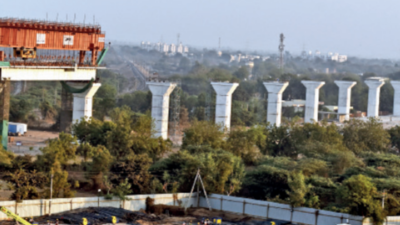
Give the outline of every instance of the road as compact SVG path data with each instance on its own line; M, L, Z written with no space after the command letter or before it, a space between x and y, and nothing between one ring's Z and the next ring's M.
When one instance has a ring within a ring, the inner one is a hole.
M134 87L134 90L139 91L149 90L148 89L146 83L146 78L144 74L137 68L133 62L129 61L128 62L130 63L130 67L132 71L132 73L136 80Z

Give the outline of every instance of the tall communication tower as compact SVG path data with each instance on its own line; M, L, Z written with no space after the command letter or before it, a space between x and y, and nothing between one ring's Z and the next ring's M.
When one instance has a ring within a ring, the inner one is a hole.
M180 33L178 33L177 36L177 44L178 46L180 44L179 40L180 42Z
M281 33L280 36L280 42L279 46L280 56L280 67L282 73L283 70L283 57L284 45L283 41L284 43L284 38L285 38L283 33Z

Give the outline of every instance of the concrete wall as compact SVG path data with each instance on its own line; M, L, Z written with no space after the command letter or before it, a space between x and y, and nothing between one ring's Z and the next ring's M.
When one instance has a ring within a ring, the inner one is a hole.
M209 197L211 208L215 210L221 210L238 214L242 214L263 219L273 219L290 221L298 223L313 225L336 225L344 222L348 219L351 225L372 225L372 222L367 218L341 213L310 208L302 207L291 208L290 205L266 201L215 194L211 194ZM151 194L147 195L128 195L129 200L122 201L117 198L110 200L106 200L102 197L52 199L51 214L58 213L80 208L95 207L108 207L123 208L128 210L137 211L141 209L145 209L145 199L148 197L154 198L156 204L179 205L174 200L173 194ZM24 200L21 204L14 201L1 201L0 205L5 207L14 213L18 213L21 217L41 216L50 213L49 205L50 199L43 199L39 200ZM189 200L189 193L178 193L176 198L182 202L182 207L197 207L197 195L195 192ZM387 225L400 225L400 216L387 217ZM199 206L208 208L205 197L200 197ZM0 220L7 219L6 214L0 213Z
M271 219L290 221L298 223L313 225L335 225L346 222L348 218L351 225L364 225L362 216L355 216L347 214L309 208L303 207L291 208L290 205L258 200L214 194L211 194L210 199L211 209L221 210L234 213L257 217L264 219L268 218ZM201 197L200 204L201 207L208 207L205 199Z
M148 197L154 198L156 204L178 205L178 203L174 201L173 194L151 194L147 195L132 195L126 196L131 200L122 201L117 198L113 198L112 200L106 200L102 197L98 198L97 197L81 198L69 198L55 199L51 200L51 213L54 214L80 208L95 207L108 207L123 208L128 210L137 211L141 209L145 209L145 199ZM5 207L14 213L18 213L19 216L24 217L41 216L50 213L50 199L42 199L40 200L25 200L21 203L17 203L14 201L1 201L0 205ZM182 200L182 206L196 206L197 202L197 195L193 195L189 202L189 193L177 193L178 200ZM4 213L0 213L0 220L8 219Z

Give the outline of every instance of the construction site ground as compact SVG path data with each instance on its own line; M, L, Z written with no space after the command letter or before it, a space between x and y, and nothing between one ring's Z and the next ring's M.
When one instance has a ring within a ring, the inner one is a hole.
M29 130L22 136L16 136L10 137L12 141L8 143L8 150L12 151L14 154L21 155L29 154L30 155L36 155L41 153L39 149L44 147L46 146L46 142L49 138L50 139L58 138L59 134L59 132L46 131ZM21 147L17 145L18 142L21 143Z
M34 217L34 221L40 224L56 224L58 218L58 224L82 224L82 218L87 218L89 225L102 224L111 224L111 217L114 216L118 218L118 224L150 225L181 225L185 223L187 225L191 224L196 225L204 218L212 219L214 217L222 217L222 224L225 225L231 224L252 225L270 225L270 223L264 220L253 218L247 216L219 211L209 211L208 209L200 208L189 208L187 211L187 215L182 217L175 217L164 214L160 215L150 214L146 214L143 210L137 211L131 211L119 208L105 207L95 208L96 207L84 208L51 215L51 216ZM0 225L14 225L15 221L0 221Z

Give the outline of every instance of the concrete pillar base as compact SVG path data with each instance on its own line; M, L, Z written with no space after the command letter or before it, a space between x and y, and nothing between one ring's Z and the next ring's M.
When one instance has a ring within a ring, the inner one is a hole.
M169 103L169 99L170 95L176 86L176 83L172 83L150 82L146 82L149 88L152 93L152 106L151 115L155 122L155 131L156 129L155 137L161 137L164 139L168 139L168 125Z
M282 83L276 82L264 82L263 84L265 87L268 93L268 101L267 116L267 120L271 125L275 125L279 127L281 123L282 109L282 94L287 87L289 83L287 82Z
M338 104L338 118L339 120L341 115L344 115L344 121L348 120L350 119L350 115L351 93L351 88L355 86L358 82L348 81L334 81L337 86L339 87Z
M239 85L238 83L216 82L211 82L211 84L217 95L216 98L216 104L215 123L224 125L222 126L229 131L230 127L231 119L231 113L232 95L235 90Z
M368 106L367 117L372 117L377 118L379 115L380 92L381 88L385 83L383 78L371 78L364 81L369 88L368 95Z
M394 94L393 111L393 116L400 117L400 81L391 81L391 85L393 86L394 90Z
M306 123L310 123L317 122L318 120L318 114L319 94L319 90L325 83L326 82L316 81L301 81L302 83L306 88L306 100L304 118L304 122Z
M74 123L78 122L83 118L87 120L92 117L93 97L100 87L102 83L92 83L94 84L85 91L86 92L80 93L74 93L73 96L73 105L72 120ZM76 88L82 88L87 84L79 84L75 83L71 85Z

